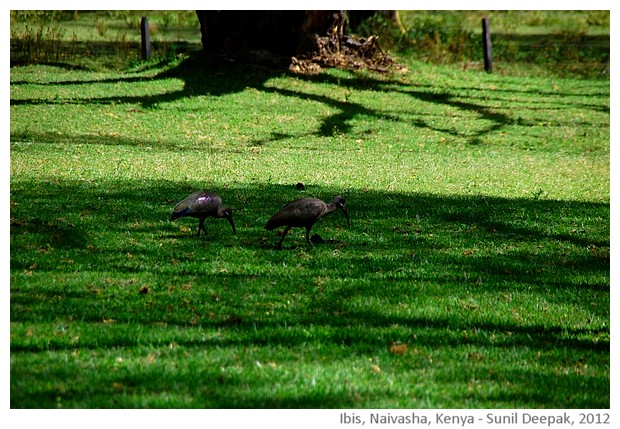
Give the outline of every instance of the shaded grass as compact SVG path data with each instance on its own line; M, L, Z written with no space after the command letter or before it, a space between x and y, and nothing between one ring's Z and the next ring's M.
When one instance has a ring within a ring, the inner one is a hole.
M293 77L266 70L211 69L192 59L147 71L103 74L34 67L11 69L11 407L227 407L606 408L609 402L609 86L599 82L530 80L462 74L421 65L410 75L395 79L333 71L314 77ZM335 213L314 226L327 243L308 248L299 229L286 238L284 252L273 249L279 236L262 228L267 219L288 200L307 195L327 198L344 193L353 226ZM168 221L173 204L200 187L218 191L233 209L239 235L232 236L227 222L207 220L207 237L195 239L195 220ZM298 180L306 185L305 193L294 188Z
M348 205L358 218L352 232L326 220L316 229L338 243L305 248L300 235L288 243L290 251L278 252L259 227L251 227L244 211L236 217L244 232L235 239L223 225L210 225L210 240L196 241L192 229L167 224L164 213L141 214L140 227L114 208L133 201L133 194L112 198L85 225L37 225L30 230L30 220L12 228L13 237L29 236L31 243L12 255L12 351L23 362L13 366L14 380L29 380L18 368L37 374L38 364L62 369L53 363L54 355L83 366L84 380L70 382L76 387L50 395L47 403L38 395L25 394L39 406L53 406L56 394L66 406L89 406L308 407L413 406L417 407L484 406L604 406L604 402L578 395L559 401L556 395L541 397L541 388L557 392L568 388L586 392L605 390L609 340L608 238L591 233L608 213L606 205L593 204L497 200L486 201L493 209L482 214L471 209L477 199L394 195L406 207L428 207L418 211L424 220L412 226L399 226L376 206L364 209L356 204L361 195L352 194ZM548 222L570 214L570 223L581 224L581 233L563 234L559 225ZM117 361L131 361L130 368L110 376L103 361ZM51 195L73 195L83 202L99 198L82 191L64 189ZM392 342L404 342L410 348L404 357L387 351ZM84 398L82 382L105 390L93 393L94 402ZM150 398L159 390L168 395L177 388L183 400ZM229 200L236 205L235 193L259 202L248 190L229 190ZM282 195L286 189L260 190L259 195ZM564 380L551 387L541 373ZM174 184L155 189L162 195L173 191ZM513 212L526 213L507 222L504 215ZM118 225L111 231L100 231L98 224ZM105 397L118 389L129 397ZM15 402L21 397L16 381L12 396ZM55 376L62 387L68 383L62 373ZM183 358L164 351L178 348ZM195 377L202 379L205 387L194 386ZM531 362L522 369L514 362ZM432 382L419 375L427 372ZM411 397L412 390L424 398Z

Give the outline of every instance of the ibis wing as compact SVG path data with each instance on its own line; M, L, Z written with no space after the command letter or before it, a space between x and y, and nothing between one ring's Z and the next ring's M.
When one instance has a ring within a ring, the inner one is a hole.
M203 193L197 197L194 203L195 210L198 211L205 212L216 211L219 207L221 203L221 199L213 194L209 194Z
M304 227L315 222L320 216L324 209L324 203L320 200L312 198L304 198L287 204L278 212L270 218L265 227L266 229L270 230L282 226Z
M210 192L204 192L200 191L192 194L177 204L173 210L173 218L188 216L198 217L211 215L212 213L216 213L221 203L221 199L217 194Z
M322 214L326 205L320 200L316 199L303 199L298 206L291 208L296 218L300 219L301 221L306 222L313 220L316 221Z

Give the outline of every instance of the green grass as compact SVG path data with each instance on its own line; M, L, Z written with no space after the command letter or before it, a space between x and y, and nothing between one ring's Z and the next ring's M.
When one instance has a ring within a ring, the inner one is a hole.
M240 67L207 68L194 58L121 72L69 70L60 66L28 66L11 68L11 267L11 407L348 408L608 408L610 404L609 155L609 81L506 77L432 66L411 61L409 73L395 78L330 70L316 76L296 76ZM351 229L338 212L318 222L314 229L326 242L309 248L300 229L288 234L282 252L273 249L280 236L262 229L267 219L287 201L309 195L327 199L344 194L351 217ZM202 188L218 191L233 208L238 234L233 236L225 220L207 220L208 237L195 238L196 220L168 221L174 203ZM307 185L304 193L294 187L300 181Z

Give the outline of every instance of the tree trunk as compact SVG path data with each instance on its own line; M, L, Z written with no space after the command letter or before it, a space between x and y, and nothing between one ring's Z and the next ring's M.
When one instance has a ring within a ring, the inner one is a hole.
M197 11L201 29L203 49L207 54L228 54L232 55L265 50L278 54L291 56L312 51L316 37L331 35L336 32L341 39L345 32L345 25L346 19L344 11Z

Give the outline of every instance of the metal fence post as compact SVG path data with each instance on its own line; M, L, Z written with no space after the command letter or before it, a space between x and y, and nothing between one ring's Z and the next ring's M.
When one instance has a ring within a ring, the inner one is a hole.
M149 27L148 17L142 17L141 22L141 51L143 60L147 60L150 58L151 52L150 34Z
M485 17L482 20L483 49L484 51L484 67L486 72L492 72L492 64L491 43L491 39L489 23L489 19Z

